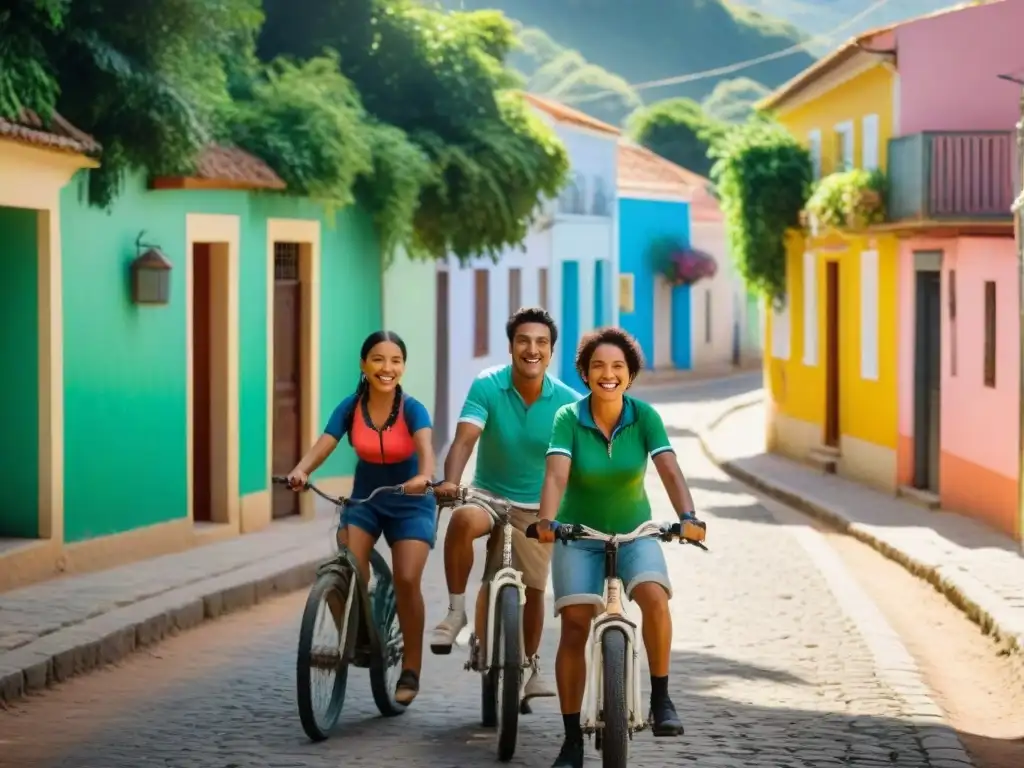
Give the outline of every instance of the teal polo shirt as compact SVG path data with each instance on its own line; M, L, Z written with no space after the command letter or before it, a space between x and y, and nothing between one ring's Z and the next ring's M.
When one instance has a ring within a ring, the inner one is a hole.
M476 469L473 485L483 490L506 498L523 508L538 508L544 475L546 456L555 416L561 407L579 400L580 394L560 381L545 374L541 396L529 407L512 384L512 365L489 368L478 375L471 386L458 421L472 424L483 430L478 442Z
M562 407L555 418L548 455L562 455L571 459L570 474L556 519L563 523L583 524L607 534L628 533L651 519L651 508L645 487L645 479L648 459L673 450L660 414L651 405L625 395L622 415L609 441L594 422L590 406L590 395L576 403Z

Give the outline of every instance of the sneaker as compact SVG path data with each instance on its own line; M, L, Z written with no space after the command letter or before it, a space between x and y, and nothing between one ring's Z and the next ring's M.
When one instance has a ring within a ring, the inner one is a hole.
M656 700L652 698L651 705L652 733L657 737L670 737L679 736L684 733L683 725L669 696Z
M431 651L438 655L450 655L455 640L459 634L468 624L467 614L463 611L457 611L449 608L449 612L443 621L438 624L433 631L430 643Z
M584 747L582 739L574 739L566 738L556 759L552 765L552 768L583 768L584 764Z
M523 701L528 701L533 698L542 697L553 697L556 695L554 690L546 681L543 677L539 665L539 656L535 655L530 661L529 666L529 678L524 687L523 696Z

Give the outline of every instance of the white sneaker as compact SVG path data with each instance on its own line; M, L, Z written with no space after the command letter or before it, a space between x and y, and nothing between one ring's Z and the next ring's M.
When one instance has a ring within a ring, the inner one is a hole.
M430 643L431 651L438 655L446 655L450 654L456 638L459 634L468 624L467 614L463 611L459 611L449 608L449 612L443 621L438 624L433 631Z
M539 656L535 655L529 662L530 676L524 687L523 694L524 701L534 698L541 697L553 697L556 695L554 689L549 686L542 676L539 665Z

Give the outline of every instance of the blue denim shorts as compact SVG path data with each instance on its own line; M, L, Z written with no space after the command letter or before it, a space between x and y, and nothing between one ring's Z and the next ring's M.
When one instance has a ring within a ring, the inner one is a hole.
M425 541L433 549L435 544L437 527L437 515L434 507L413 510L404 509L395 513L366 503L345 508L342 514L339 527L350 525L361 529L376 539L383 535L390 548L398 541L411 540Z
M551 568L556 616L566 605L591 604L599 608L604 606L605 568L604 542L584 540L565 544L555 543ZM650 582L660 584L671 598L672 592L662 545L657 539L645 538L620 545L617 557L617 574L624 586L627 597L631 597L632 592L638 584Z

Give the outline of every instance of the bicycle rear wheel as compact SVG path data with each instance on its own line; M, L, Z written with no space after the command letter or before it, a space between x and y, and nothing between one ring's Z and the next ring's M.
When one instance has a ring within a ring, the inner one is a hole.
M304 731L312 741L321 741L327 738L339 719L345 698L349 665L356 629L356 610L345 611L351 582L351 574L330 571L319 576L308 595L301 622L296 666L297 700L300 719Z
M601 635L602 651L602 673L603 677L601 715L603 729L600 733L600 746L602 753L602 764L604 768L626 768L627 763L629 735L628 726L628 710L626 686L626 656L628 648L625 634L619 629L609 628Z
M404 641L397 615L397 601L392 574L382 555L375 548L371 553L371 584L370 601L375 628L381 643L381 652L372 657L370 665L370 678L372 694L376 705L383 716L390 717L403 714L408 706L395 700L396 687L401 674L404 655Z
M499 591L496 604L494 651L491 657L491 671L495 708L498 715L498 740L497 753L499 761L506 762L511 760L515 752L517 743L523 669L522 662L523 656L521 644L519 591L515 587L505 586Z

